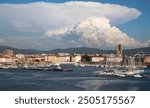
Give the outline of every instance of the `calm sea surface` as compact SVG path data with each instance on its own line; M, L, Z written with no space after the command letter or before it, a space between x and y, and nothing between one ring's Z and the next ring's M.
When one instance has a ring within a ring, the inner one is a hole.
M40 71L33 70L13 69L0 69L0 90L7 91L55 91L79 91L83 90L84 92L85 90L92 91L118 91L123 91L121 90L130 91L150 91L150 78L143 78L123 77L95 77L93 74L94 71L102 70L100 68L96 67L74 67L74 71L72 72L60 72ZM145 75L150 75L150 68L145 68Z

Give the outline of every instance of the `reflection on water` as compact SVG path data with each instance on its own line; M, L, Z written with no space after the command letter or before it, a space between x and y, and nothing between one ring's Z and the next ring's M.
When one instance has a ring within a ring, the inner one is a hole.
M106 90L104 91L108 90L106 91L113 90L113 91L120 90L140 90L139 88L141 87L137 86L138 82L134 81L132 81L129 83L128 84L127 80L86 80L88 81L83 81L76 85L79 86L85 89L86 90L91 90L89 91L98 90ZM141 81L140 83L142 83Z
M96 67L76 67L73 72L56 72L42 71L14 69L1 69L0 72L0 90L24 90L22 91L31 90L46 90L71 91L81 90L100 91L106 91L115 90L113 91L121 90L125 90L136 91L140 90L141 91L146 90L144 91L150 90L150 78L136 78L128 77L123 78L119 77L95 77L93 74L94 71L101 70L100 68ZM145 71L144 75L150 75L150 68L146 68Z

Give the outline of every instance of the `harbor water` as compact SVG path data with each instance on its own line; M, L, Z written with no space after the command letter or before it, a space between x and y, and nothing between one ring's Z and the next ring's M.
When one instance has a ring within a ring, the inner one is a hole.
M0 90L3 91L150 91L150 78L140 77L142 78L126 77L97 77L93 74L95 71L102 70L100 67L94 67L90 66L88 67L74 67L72 72L55 72L39 70L35 70L17 69L0 69ZM145 72L142 74L145 75L150 76L150 68L144 68Z

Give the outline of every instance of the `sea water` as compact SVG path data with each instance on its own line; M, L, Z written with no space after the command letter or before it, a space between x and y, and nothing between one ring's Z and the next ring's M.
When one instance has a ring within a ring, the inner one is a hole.
M99 67L94 67L91 66L87 67L75 67L73 68L73 72L57 72L33 70L17 69L0 69L0 90L3 91L149 91L150 89L150 78L144 78L124 77L98 77L94 76L94 72L96 71L103 70ZM144 71L143 75L149 75L150 77L150 68L145 68L145 73Z

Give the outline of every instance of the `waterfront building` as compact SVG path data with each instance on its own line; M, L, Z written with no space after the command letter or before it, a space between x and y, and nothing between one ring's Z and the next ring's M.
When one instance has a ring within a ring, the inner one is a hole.
M91 60L91 62L95 63L99 63L104 61L105 59L105 57L100 55L92 55L94 56L90 56Z
M45 61L49 63L57 63L66 62L70 62L70 55L63 54L53 55L49 55L51 54L45 56Z
M14 58L0 58L0 63L6 65L14 65L16 61L16 59Z
M57 55L56 58L56 62L60 62L58 63L63 62L61 63L66 62L70 62L71 60L70 59L70 55Z
M52 63L56 63L56 55L49 55L51 54L45 56L45 62Z
M12 58L5 58L5 63L10 63L10 64L15 62L16 61Z
M25 55L23 54L16 54L16 58L21 59L25 59Z
M0 63L5 63L6 61L6 59L4 58L0 58Z
M122 57L119 57L113 54L107 54L106 57L106 61L108 65L120 65L122 63L123 59Z
M11 58L15 55L14 54L12 50L7 50L9 49L5 50L0 54L1 59L2 58Z
M72 56L71 54L70 61L76 63L77 63L81 61L81 55L79 54L73 54Z
M13 50L6 49L6 51L5 49L2 53L5 55L13 55Z
M148 66L150 66L150 54L149 56L145 56L144 59L144 64Z

